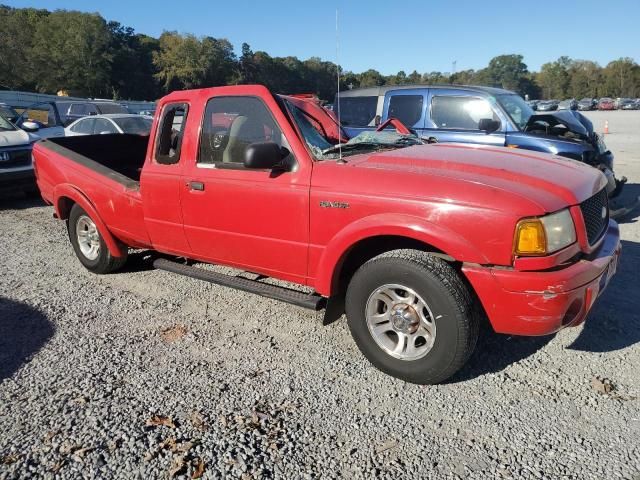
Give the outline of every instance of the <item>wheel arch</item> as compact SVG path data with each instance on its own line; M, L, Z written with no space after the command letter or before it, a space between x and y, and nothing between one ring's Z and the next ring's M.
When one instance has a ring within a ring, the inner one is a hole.
M60 184L55 187L54 196L54 207L57 217L63 220L67 220L74 204L78 204L89 215L96 225L97 228L112 256L120 258L126 255L125 247L114 237L105 224L90 200L80 191L71 185L65 184Z
M357 268L370 259L388 251L406 248L430 252L451 262L469 261L476 263L486 263L486 258L465 239L444 227L407 215L375 215L361 220L350 225L333 238L322 254L316 277L316 290L323 295L330 296L340 294Z

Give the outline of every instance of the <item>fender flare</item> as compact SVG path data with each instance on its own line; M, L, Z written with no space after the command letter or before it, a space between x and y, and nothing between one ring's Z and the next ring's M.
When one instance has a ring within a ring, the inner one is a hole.
M126 253L118 240L111 233L91 202L80 190L69 184L57 184L54 189L54 206L57 217L64 220L69 215L64 215L61 210L63 198L68 198L82 207L89 215L94 222L108 249L112 256L119 258L125 256Z
M368 238L388 235L404 237L419 241L435 248L458 261L470 262L484 264L488 261L469 241L458 234L444 227L411 215L385 214L377 214L362 218L350 224L336 234L326 246L320 258L316 272L315 290L321 294L329 296L335 293L335 288L338 274L351 248L359 242Z

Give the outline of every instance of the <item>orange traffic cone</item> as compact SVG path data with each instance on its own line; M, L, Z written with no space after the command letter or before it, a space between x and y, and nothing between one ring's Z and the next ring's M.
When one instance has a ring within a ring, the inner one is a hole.
M602 133L606 134L609 134L609 124L607 119L605 122L604 128L604 132Z

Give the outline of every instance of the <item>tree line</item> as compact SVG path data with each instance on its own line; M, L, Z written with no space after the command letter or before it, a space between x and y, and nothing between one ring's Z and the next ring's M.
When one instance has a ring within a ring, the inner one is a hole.
M333 100L337 85L335 63L314 57L302 61L296 57L273 57L262 51L254 52L248 44L243 42L240 55L235 54L233 46L227 39L165 31L157 38L137 33L131 28L114 21L107 21L98 14L59 10L52 12L41 9L25 8L21 9L0 5L0 88L53 93L63 90L75 95L119 99L154 100L173 90L232 84L261 83L278 93L314 93L324 100ZM494 57L484 69L454 72L400 73L385 76L373 68L360 73L341 71L340 89L388 85L417 84L470 84L496 86L516 91L531 98L640 97L640 66L631 58L615 59L603 67L590 60L576 60L563 56L542 66L539 72L530 72L521 55L510 54Z

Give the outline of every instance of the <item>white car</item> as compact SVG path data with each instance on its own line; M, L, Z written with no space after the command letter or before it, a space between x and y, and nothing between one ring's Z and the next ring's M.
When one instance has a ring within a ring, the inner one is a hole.
M65 136L93 135L104 134L127 134L148 135L150 132L153 118L134 114L105 114L103 115L93 115L84 117L75 121L65 128Z
M0 190L23 190L30 193L37 191L32 163L32 158L31 154L33 142L38 138L18 128L4 117L0 114Z

